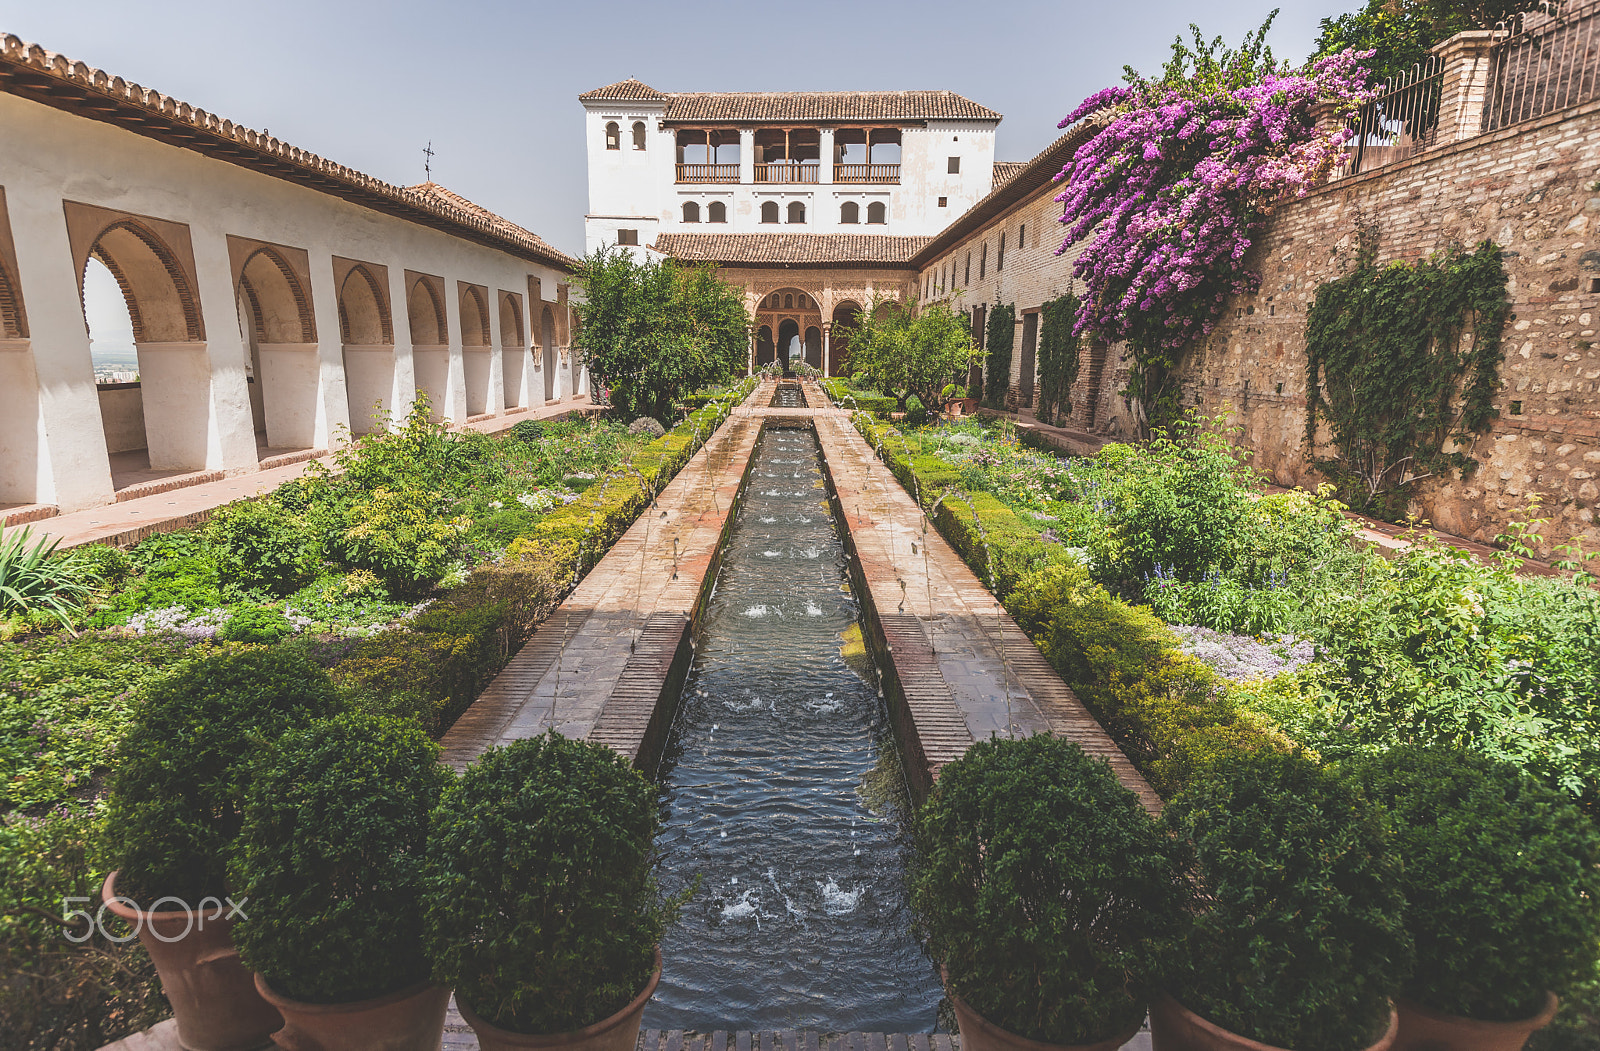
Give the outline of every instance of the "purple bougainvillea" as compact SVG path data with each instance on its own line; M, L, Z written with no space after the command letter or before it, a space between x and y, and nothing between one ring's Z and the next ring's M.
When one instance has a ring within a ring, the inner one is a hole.
M1294 72L1267 61L1261 69L1195 72L1187 79L1139 80L1092 94L1059 125L1064 128L1090 116L1103 124L1061 170L1064 240L1057 254L1088 238L1074 271L1087 287L1077 315L1077 329L1111 341L1128 341L1139 364L1130 393L1152 400L1150 365L1164 375L1178 349L1211 333L1229 296L1256 291L1260 277L1242 262L1275 202L1303 195L1328 176L1352 133L1318 121L1320 111L1348 112L1371 98L1361 53L1346 51Z

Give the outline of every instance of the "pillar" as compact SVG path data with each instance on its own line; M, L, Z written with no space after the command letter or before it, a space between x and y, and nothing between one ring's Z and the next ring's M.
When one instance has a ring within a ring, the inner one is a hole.
M831 348L830 347L831 321L825 321L821 324L822 340L822 363L823 378L829 378L831 374L830 365Z
M748 185L754 183L754 129L748 128L739 128L740 141L739 182L743 185Z
M1431 51L1444 60L1436 144L1442 146L1476 136L1481 133L1484 107L1488 96L1493 44L1505 34L1492 30L1474 30L1459 33L1434 46Z
M834 181L834 130L831 126L820 129L819 183L831 185Z

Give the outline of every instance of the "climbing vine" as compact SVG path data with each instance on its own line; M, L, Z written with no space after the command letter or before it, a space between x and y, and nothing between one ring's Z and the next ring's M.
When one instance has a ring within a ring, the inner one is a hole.
M1341 489L1341 497L1353 505L1397 513L1411 483L1452 470L1469 472L1476 464L1463 450L1498 415L1491 402L1498 388L1503 329L1512 312L1500 247L1486 240L1470 252L1457 245L1420 262L1375 263L1374 234L1366 228L1354 271L1319 288L1307 319L1307 443L1312 446L1319 422L1327 422L1337 455L1312 461Z
M1015 305L997 303L988 310L985 344L988 356L984 380L984 405L997 410L1005 410L1009 386L1010 370L1014 337Z
M1082 336L1076 331L1075 318L1080 303L1071 292L1043 304L1041 311L1042 320L1038 346L1039 380L1038 417L1045 422L1054 422L1071 413L1070 390L1078 375Z

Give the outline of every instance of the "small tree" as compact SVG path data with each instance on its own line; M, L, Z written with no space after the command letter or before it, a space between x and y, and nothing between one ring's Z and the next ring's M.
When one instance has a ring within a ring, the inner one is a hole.
M940 413L947 402L965 395L961 384L974 353L968 319L945 304L934 304L915 313L909 305L875 296L867 309L860 314L860 327L851 337L851 364L858 373L865 373L879 390L896 398L900 411L906 411L909 398L914 394L929 413Z
M726 382L745 361L750 320L738 291L717 277L715 266L684 266L672 260L636 262L630 254L603 247L585 259L577 280L585 296L575 307L581 327L573 344L582 351L593 381L611 388L611 404L630 417L648 416L670 426L673 404L684 395L712 384Z

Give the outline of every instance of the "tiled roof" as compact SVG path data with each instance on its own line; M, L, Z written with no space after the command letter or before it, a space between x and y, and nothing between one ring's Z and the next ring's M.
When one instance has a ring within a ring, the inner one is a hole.
M467 199L439 184L431 181L409 187L411 191L429 196L446 204L481 217L510 237L530 239L550 252L560 252L533 233Z
M737 122L760 123L797 122L833 123L863 121L975 120L999 122L1002 115L950 91L834 92L663 93L632 79L581 94L579 100L666 100L665 120L672 122Z
M658 101L663 100L668 97L634 78L630 78L607 86L582 93L578 96L580 100L647 100Z
M44 105L117 126L146 137L317 190L390 215L571 272L580 262L530 233L474 205L463 208L457 198L389 184L203 110L8 34L0 37L0 90Z
M992 189L996 189L1008 181L1026 167L1028 162L1008 161L995 161L993 167L993 174Z
M657 237L653 249L671 257L688 261L709 261L745 265L802 265L815 267L877 265L903 267L931 238L924 237L842 234L805 234L758 233L754 234L664 234Z

